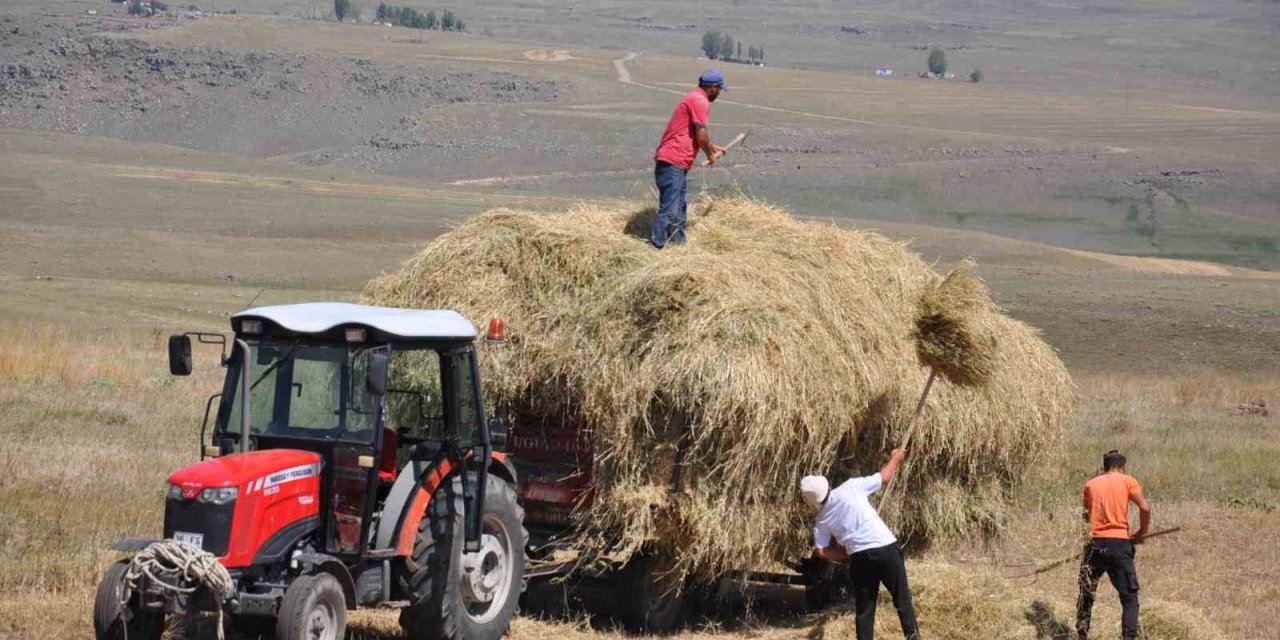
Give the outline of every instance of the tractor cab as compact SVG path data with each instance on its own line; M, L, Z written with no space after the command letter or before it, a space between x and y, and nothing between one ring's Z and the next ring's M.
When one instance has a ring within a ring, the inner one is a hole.
M454 312L381 309L356 305L321 304L269 307L242 312L231 319L237 340L248 347L232 350L207 453L222 455L243 451L291 450L311 452L319 456L321 492L317 526L326 553L357 557L371 548L370 530L403 463L451 456L459 465L464 457L492 447L480 400L473 325ZM246 379L249 390L247 421L243 398Z
M232 340L217 334L193 333L170 337L170 369L176 376L192 373L192 340L222 345L226 374L220 392L208 399L199 462L172 473L165 505L164 537L218 558L235 584L232 596L218 603L238 624L274 626L277 638L310 637L317 624L341 637L346 608L394 603L402 607L401 623L413 637L496 638L505 633L519 596L525 541L515 494L515 471L502 452L506 431L500 420L487 420L481 393L475 326L454 311L398 309L341 303L312 303L246 309L231 318ZM137 584L124 580L129 596L114 599L134 604L129 616L94 610L100 638L151 634L118 619L163 621L165 615L190 613L194 599L173 596L163 585ZM149 540L117 547L142 554ZM100 588L117 588L121 577L108 574ZM301 588L309 592L292 600L288 595ZM315 592L330 587L329 601Z

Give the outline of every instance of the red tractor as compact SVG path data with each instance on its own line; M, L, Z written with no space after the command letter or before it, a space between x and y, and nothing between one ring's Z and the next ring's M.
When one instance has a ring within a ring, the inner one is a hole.
M343 637L348 609L397 605L406 637L459 640L495 640L507 633L523 587L526 542L514 468L503 452L507 432L501 421L486 419L477 360L475 326L455 312L394 309L337 303L312 303L250 309L232 316L233 340L219 334L191 333L169 338L170 369L176 376L192 373L192 337L202 344L221 344L226 375L221 392L209 398L200 440L202 461L169 475L164 514L164 541L125 539L112 548L136 554L111 566L102 578L93 610L98 639L157 640L173 620L210 622L253 635L270 634L281 640L337 640ZM204 439L210 412L216 406L209 440Z

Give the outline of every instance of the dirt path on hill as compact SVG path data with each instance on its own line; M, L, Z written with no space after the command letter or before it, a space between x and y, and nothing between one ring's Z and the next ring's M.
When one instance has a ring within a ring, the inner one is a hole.
M979 131L947 129L873 121L846 117L729 100L719 100L723 104L830 121L922 132L972 136L996 139L1031 141L1050 143L1049 139L1021 135L1003 134ZM640 56L637 52L629 52L625 57L613 60L618 83L681 95L682 91L652 84L641 83L634 80L626 64ZM1129 152L1127 148L1110 146L1105 149L1111 153L1120 153Z
M496 202L511 204L550 203L570 202L576 199L546 196L514 195L470 192L459 190L316 180L282 177L271 177L227 172L186 170L144 166L105 164L97 164L92 166L114 177L163 180L233 186L251 188L292 190L315 194L355 197L373 197L418 200L429 202L445 201L486 205Z

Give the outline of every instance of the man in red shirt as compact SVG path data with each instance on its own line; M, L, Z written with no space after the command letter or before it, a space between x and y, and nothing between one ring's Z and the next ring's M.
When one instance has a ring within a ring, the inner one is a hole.
M1079 640L1087 640L1097 586L1102 574L1106 573L1119 595L1122 607L1122 638L1127 639L1137 638L1139 617L1139 584L1136 572L1134 545L1141 542L1149 532L1151 509L1137 480L1125 473L1126 457L1116 449L1103 456L1103 472L1086 483L1083 494L1084 519L1091 525L1091 540L1084 550L1079 577L1080 591L1077 614L1077 631ZM1138 531L1131 534L1128 519L1130 502L1139 508L1140 522Z
M703 73L699 79L699 87L685 96L675 108L655 153L655 179L659 192L658 212L651 233L650 243L661 250L668 242L679 245L685 242L687 217L686 176L701 149L709 163L714 164L724 149L712 143L707 130L710 103L715 101L721 92L727 90L721 73L713 69Z

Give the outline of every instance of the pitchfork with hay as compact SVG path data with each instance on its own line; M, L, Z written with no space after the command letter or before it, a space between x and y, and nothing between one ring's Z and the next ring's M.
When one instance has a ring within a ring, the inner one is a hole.
M971 273L975 265L967 259L934 284L927 287L921 297L913 335L918 361L930 370L923 389L898 448L906 449L910 443L935 381L940 376L955 385L973 387L984 385L990 378L997 354L998 344L993 332L981 323L982 313L994 311L994 307L982 282ZM881 510L888 505L899 474L894 474L882 492L877 508Z

